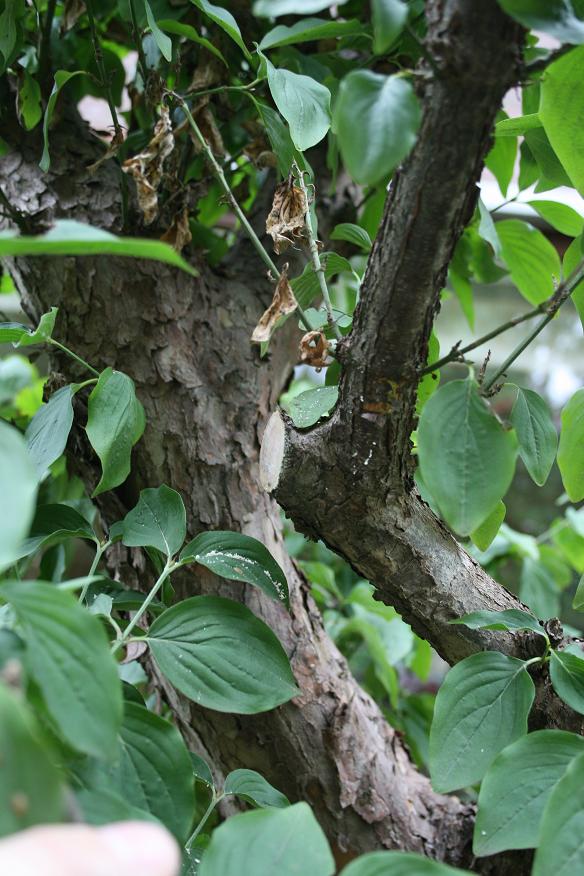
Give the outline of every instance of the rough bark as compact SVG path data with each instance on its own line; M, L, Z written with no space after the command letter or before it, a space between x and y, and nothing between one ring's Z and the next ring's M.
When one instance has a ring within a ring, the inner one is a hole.
M201 263L198 281L159 264L111 259L22 259L10 265L28 311L33 318L50 306L60 306L57 336L98 368L109 365L131 374L146 410L148 426L134 453L132 475L126 484L105 499L106 518L110 523L136 502L140 488L166 482L181 492L187 506L190 536L206 529L238 529L263 540L285 568L292 596L291 614L256 590L194 573L174 581L183 595L211 591L243 600L274 629L289 654L303 696L271 713L248 717L225 715L195 707L159 679L189 744L206 751L222 773L241 766L258 769L293 800L308 799L341 860L374 848L405 848L458 864L469 863L473 807L433 792L427 779L414 769L395 731L387 725L377 706L354 682L341 655L327 636L303 578L283 551L279 509L259 486L259 437L289 374L290 351L298 339L292 323L275 346L268 366L248 343L251 330L272 292L254 254L244 245L222 273L210 273ZM114 231L119 231L119 195L115 167L104 165L94 178L85 172L96 151L79 130L64 127L53 136L53 167L47 177L38 170L38 146L23 142L1 162L3 185L14 205L41 224L66 215ZM78 433L73 451L91 486L97 482L95 461ZM79 375L68 360L59 359L59 368L70 377ZM143 586L148 579L139 565L135 571Z

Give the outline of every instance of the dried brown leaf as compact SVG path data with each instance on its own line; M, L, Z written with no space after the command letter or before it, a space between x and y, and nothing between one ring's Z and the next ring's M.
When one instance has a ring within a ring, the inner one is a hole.
M60 31L62 34L67 32L72 29L81 15L85 12L86 8L85 3L81 0L65 0L63 11L60 20Z
M279 278L271 304L261 317L252 334L251 339L253 343L264 343L269 341L279 319L292 313L297 308L297 303L288 280L287 271L288 266L286 265Z
M301 338L299 346L299 352L301 361L316 368L327 367L330 363L328 356L328 352L330 347L330 343L326 338L322 331L310 331Z
M114 134L105 153L96 161L87 167L86 170L90 173L94 173L105 161L114 156L115 156L124 141L124 136L123 131Z
M275 252L279 254L286 250L304 231L307 206L306 198L302 189L294 185L290 178L281 183L275 190L272 208L266 220L266 232L272 236Z
M176 251L180 253L184 247L193 239L190 230L188 216L188 209L185 207L175 214L171 225L165 233L161 236L161 240L171 245Z
M162 178L164 161L174 148L174 140L168 108L163 105L160 112L161 116L154 129L154 135L144 151L123 163L123 171L133 176L136 181L139 206L143 214L145 224L151 224L158 214L158 205L157 192Z

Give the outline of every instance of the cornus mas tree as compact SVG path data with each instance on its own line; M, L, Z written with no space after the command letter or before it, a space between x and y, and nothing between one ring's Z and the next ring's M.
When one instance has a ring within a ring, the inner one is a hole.
M577 390L562 411L559 439L547 404L531 387L506 384L507 371L563 306L584 312L583 218L573 209L540 197L532 205L568 242L564 256L530 223L489 214L476 186L486 161L505 197L519 155L519 190L584 186L583 139L584 7L568 0L347 0L330 8L326 0L262 0L215 5L205 0L118 0L74 2L0 0L0 121L3 284L14 283L31 322L0 325L7 352L0 365L0 673L0 831L4 835L39 822L159 819L184 847L184 874L305 874L576 873L584 866L584 742L584 654L558 621L560 591L584 571L584 522L574 505L584 499L584 390ZM441 351L433 326L446 283L471 313L473 281L491 284L507 273L527 304L483 341L523 323L524 339L501 366L463 367L476 342ZM505 525L505 498L519 458L536 485L544 485L556 460L569 502L564 514L537 540ZM427 680L431 647L452 666L436 696L411 696L398 685L404 669ZM278 404L298 362L321 374L321 383ZM299 535L284 540L281 508L298 532L327 545L295 562ZM522 94L523 114L508 119L500 106L513 86ZM502 558L516 568L515 596L496 580ZM463 379L440 382L440 367L458 361ZM501 391L514 399L504 420L496 411ZM49 379L39 378L38 352L49 353Z

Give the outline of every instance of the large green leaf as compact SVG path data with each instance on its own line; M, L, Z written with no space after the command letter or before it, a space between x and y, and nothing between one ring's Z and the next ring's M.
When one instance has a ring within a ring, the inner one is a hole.
M535 694L535 687L522 661L496 652L481 652L464 659L450 670L438 692L430 736L430 772L433 786L437 791L448 792L474 784L481 779L496 755L508 745L527 732L527 719Z
M224 531L211 531L200 534L185 546L179 558L183 564L197 563L208 568L217 575L232 580L243 581L257 586L272 598L288 604L288 586L284 572L265 546L256 539L239 533Z
M122 694L115 661L110 653L107 638L100 621L85 610L70 593L45 583L34 581L9 581L0 585L0 595L12 605L23 630L27 647L26 664L41 690L49 712L69 744L76 750L108 759L116 750L118 733L122 719Z
M535 856L532 876L574 876L584 871L584 834L582 827L584 820L584 755L579 755L568 767L564 775L557 784L547 802L543 815L539 836L539 846Z
M557 459L565 490L572 502L578 502L584 499L584 455L582 451L584 444L584 389L580 389L571 398L562 411L560 438Z
M452 876L469 872L456 869L413 853L379 851L366 854L359 857L342 870L341 876Z
M120 528L123 543L128 546L145 546L154 547L169 558L178 552L182 546L186 535L186 513L183 501L179 493L165 485L156 488L149 488L141 491L138 503L125 517Z
M68 505L56 503L40 505L37 509L30 530L28 538L21 545L18 552L19 558L31 555L41 548L45 548L59 543L69 538L77 537L94 541L98 540L96 534L87 520L73 508Z
M581 86L584 61L584 46L571 51L549 66L542 80L539 115L552 147L577 190L584 195L584 153L581 136L581 123L584 110L584 96ZM583 33L580 42L584 42L584 20L580 23Z
M314 18L308 18L297 22L290 26L278 25L266 34L262 39L259 45L260 50L267 50L275 47L352 35L363 31L363 25L355 19L347 21L337 20L338 21Z
M73 421L73 411L72 400L75 389L75 385L68 385L58 390L52 395L47 404L41 406L27 427L25 438L29 455L35 466L39 477L45 474L48 467L62 455L65 449Z
M205 0L191 0L205 15L222 29L239 47L243 52L248 60L251 61L252 57L243 40L240 29L233 15L225 7L215 5Z
M0 683L0 761L2 778L0 782L0 838L34 825L64 821L65 811L65 797L62 777L56 767L43 740L41 730L36 724L32 715L21 700L2 683Z
M332 876L335 871L335 864L325 836L308 805L303 802L285 808L257 810L232 817L214 831L209 845L203 856L200 868L200 876L241 876L244 861L245 872L257 876L317 876Z
M376 54L381 54L388 50L400 33L408 17L408 5L402 0L372 0L372 16L374 39L373 47Z
M147 639L156 663L172 684L194 701L202 706L220 711L250 714L269 710L298 694L285 652L273 632L243 605L220 597L198 596L184 601L167 610L152 624Z
M0 420L0 520L0 571L12 563L18 558L22 540L26 537L34 512L38 481L37 473L28 453L25 441L19 432L6 422Z
M269 89L279 111L289 124L292 141L298 150L303 151L319 143L329 130L331 122L330 107L330 90L309 76L298 74L282 68L276 68L266 60Z
M505 431L497 419L492 415L479 395L476 383L470 379L449 382L440 388L428 401L421 414L418 431L418 451L422 478L448 524L460 535L469 535L493 512L510 485L515 468L516 444L512 433Z
M584 714L584 652L576 645L571 645L563 651L552 651L550 661L550 676L553 688L556 692L572 709L580 714Z
M253 11L256 16L274 18L285 15L291 14L296 15L317 13L329 8L331 4L329 0L256 0L253 6ZM335 4L339 6L343 5L348 0L341 0Z
M483 522L469 534L473 543L482 551L486 551L495 538L501 527L504 521L506 513L506 506L501 500L495 508Z
M295 426L300 429L312 427L323 417L329 415L338 400L339 391L337 386L321 386L301 393L293 398L289 404L290 416Z
M555 459L558 441L550 410L544 399L532 390L518 388L517 396L511 414L510 420L516 432L519 444L519 453L529 473L536 484L543 486L547 480Z
M108 368L100 374L98 382L89 396L88 406L87 435L102 464L102 476L94 492L94 496L119 485L124 482L130 471L130 459L132 447L140 438L144 430L145 423L142 405L136 398L134 383L126 374Z
M555 287L555 280L559 280L561 273L561 266L558 254L554 247L540 231L519 220L505 220L497 223L497 231L501 244L502 256L509 269L512 279L523 296L534 306L543 302L553 294Z
M584 752L584 739L576 734L555 730L543 730L528 734L509 746L496 757L485 775L480 790L473 842L473 853L480 857L494 854L509 849L533 848L537 846L540 821L546 804L554 788L573 759Z
M544 565L530 557L525 557L522 562L519 591L519 597L533 612L538 618L545 620L557 616L560 608L560 596L559 591L551 574Z
M499 0L500 7L526 27L547 33L562 42L579 44L584 41L584 22L575 12L571 0Z
M73 220L58 220L49 232L38 236L20 236L13 231L0 231L0 257L63 255L75 256L94 255L112 255L161 261L173 265L194 276L198 274L171 246L159 240L152 240L145 238L129 238L119 237L101 229Z
M537 199L527 202L539 215L555 229L561 233L573 237L578 237L584 229L584 218L573 208L561 203L554 201Z
M455 625L461 624L473 629L510 630L532 630L545 638L546 634L536 617L525 612L517 609L499 611L491 610L475 611L449 622Z
M357 183L373 185L391 172L407 155L414 145L420 120L419 105L411 84L404 78L397 76L386 76L365 70L350 72L341 82L335 109L335 127L343 160L350 174ZM359 130L359 137L355 136L356 126Z
M278 808L283 808L290 805L287 797L275 788L260 774L253 770L239 769L228 774L225 780L223 791L224 795L235 795L256 807L265 808L273 807Z
M197 44L200 45L213 54L227 66L227 63L224 57L217 47L209 40L201 36L194 27L172 19L161 19L156 22L161 30L180 36L184 37Z
M333 230L330 235L330 240L342 240L347 241L368 252L372 249L372 241L367 231L363 228L353 223L339 223Z
M103 779L108 789L118 792L131 805L150 813L160 820L183 844L186 839L192 822L194 809L194 783L190 756L181 735L173 724L136 703L126 702L124 706L124 719L120 733L120 755L115 765Z
M147 21L153 37L162 55L168 62L172 62L172 42L168 36L162 32L156 21L149 3L148 0L144 0L144 4L146 13Z

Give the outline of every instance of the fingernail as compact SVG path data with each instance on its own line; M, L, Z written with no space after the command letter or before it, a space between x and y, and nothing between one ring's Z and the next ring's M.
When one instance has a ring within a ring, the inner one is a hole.
M180 864L179 850L176 842L166 829L156 824L144 822L123 822L105 826L99 829L100 838L115 861L116 871L112 860L112 873L138 873L142 876L177 876Z

